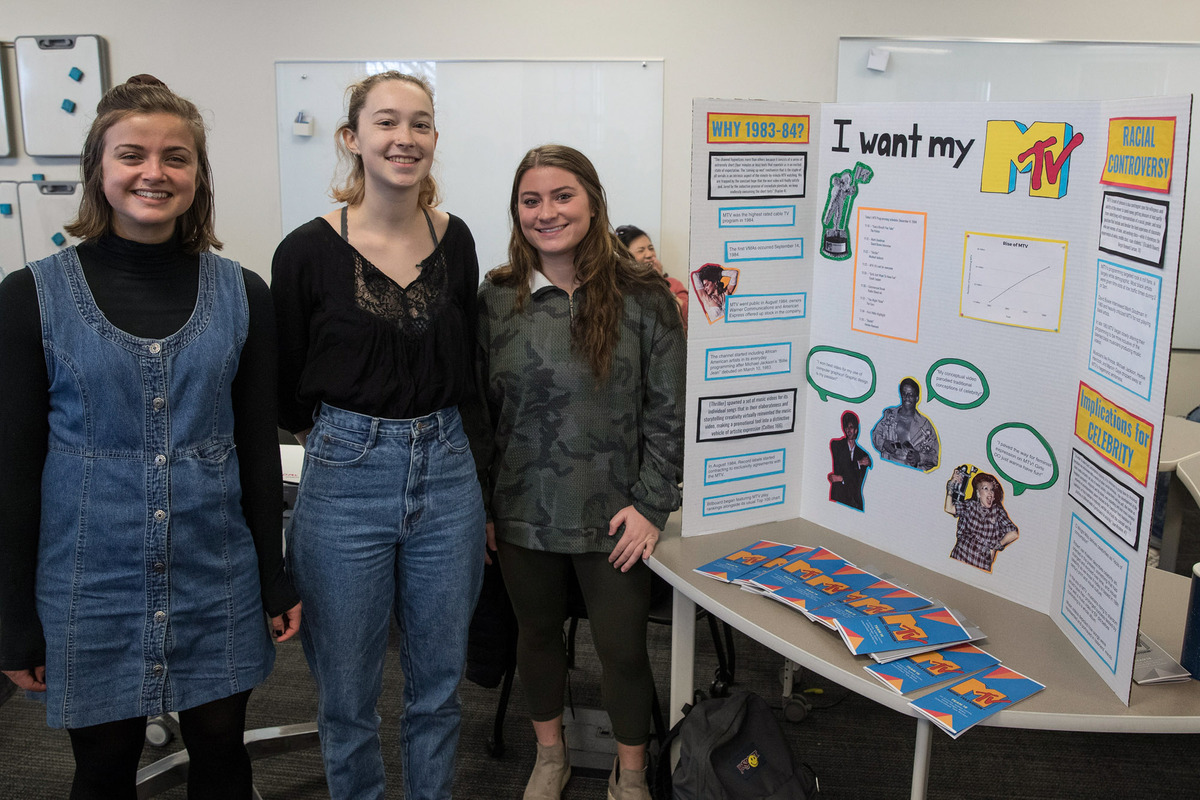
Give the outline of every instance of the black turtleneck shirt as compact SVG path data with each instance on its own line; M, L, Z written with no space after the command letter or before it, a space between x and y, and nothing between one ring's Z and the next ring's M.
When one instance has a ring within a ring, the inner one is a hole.
M0 281L0 670L28 669L45 664L43 635L37 615L34 595L40 522L41 476L48 445L49 388L36 286L31 272L22 268ZM257 551L264 609L273 617L291 608L299 599L283 569L281 534L282 491L276 423L276 337L272 299L265 282L256 273L243 269L250 313L249 330L232 387L236 447L242 486L242 505ZM151 246L109 235L77 246L86 281L101 312L117 328L141 338L165 338L179 330L192 315L198 294L199 256L185 252L177 239Z

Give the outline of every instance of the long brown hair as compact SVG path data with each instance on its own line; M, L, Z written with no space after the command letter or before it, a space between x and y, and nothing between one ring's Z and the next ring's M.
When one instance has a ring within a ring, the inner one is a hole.
M530 149L519 164L513 181L510 202L511 232L508 251L509 262L489 273L489 279L496 285L515 287L517 294L515 304L518 313L529 299L529 283L532 272L540 266L540 256L522 233L519 215L519 187L524 174L537 167L557 167L572 173L579 181L587 196L593 216L587 232L576 248L575 265L581 300L571 328L572 348L585 357L599 383L606 380L611 368L613 351L619 339L624 307L623 292L645 287L670 294L665 279L651 268L636 261L612 231L608 215L606 197L595 167L583 153L564 145L548 144Z
M143 74L134 76L104 94L97 106L96 117L86 137L80 161L82 184L80 207L76 218L63 228L67 233L85 240L96 239L113 231L113 210L104 193L102 163L106 135L111 127L128 116L162 113L173 115L183 121L192 133L196 149L197 171L195 195L192 204L175 222L186 252L197 253L211 249L221 249L223 245L215 236L213 182L207 151L205 125L198 109L192 102L175 94L158 78Z
M394 80L412 84L420 88L428 97L432 106L434 102L433 89L424 78L392 70L368 76L347 88L348 104L347 117L337 128L334 135L339 161L339 172L345 170L345 178L331 188L330 194L335 201L353 206L359 205L363 200L365 193L365 171L361 155L351 152L344 142L344 131L358 132L359 119L366 99L371 89L382 82ZM427 174L420 186L418 194L418 204L426 208L432 208L440 202L438 186L431 174Z

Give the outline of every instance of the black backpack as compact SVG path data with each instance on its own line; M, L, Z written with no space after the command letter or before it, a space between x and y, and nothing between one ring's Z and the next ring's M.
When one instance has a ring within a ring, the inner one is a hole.
M656 796L662 800L812 800L819 790L815 776L807 766L796 762L772 710L761 696L741 690L728 697L705 700L685 709L685 716L670 732L660 752ZM669 772L670 744L677 737L680 743L679 762L673 773Z

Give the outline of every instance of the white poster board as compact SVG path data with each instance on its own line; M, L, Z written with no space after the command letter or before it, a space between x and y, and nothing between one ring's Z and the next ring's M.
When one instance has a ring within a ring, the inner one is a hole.
M842 37L839 42L838 102L949 101L1054 101L1097 100L1200 93L1200 44L1157 42L1041 41L966 39L913 39L882 37ZM1189 299L1200 296L1200 222L1184 220L1178 298L1164 297L1165 302L1178 303L1173 342L1175 349L1200 349L1200 315L1190 313ZM1191 131L1189 150L1200 148L1200 125Z
M441 208L466 220L476 241L481 274L506 261L509 232L508 205L513 175L520 159L531 146L554 142L574 146L593 160L606 191L612 225L635 224L660 241L663 67L661 60L576 61L391 61L283 61L275 63L282 234L335 207L328 194L337 163L333 135L345 115L345 88L366 75L392 69L425 77L434 86L439 137L434 173L444 200Z
M1122 699L1128 700L1164 405L1173 305L1178 267L1191 97L1086 103L811 104L697 100L694 113L690 328L684 534L693 535L799 516L1049 615ZM992 476L1007 523L989 510L990 534L1016 528L1017 539L998 550L973 525L984 496L973 488L951 497L951 483L972 483L980 472Z

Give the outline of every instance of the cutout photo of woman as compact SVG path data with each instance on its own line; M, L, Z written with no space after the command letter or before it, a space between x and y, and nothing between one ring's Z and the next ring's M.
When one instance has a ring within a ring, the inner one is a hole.
M947 484L945 511L957 518L956 543L950 554L952 558L991 573L997 554L1019 538L1019 531L1003 507L1004 491L998 479L989 473L978 471L970 481L969 492L965 479L970 467L958 467Z

